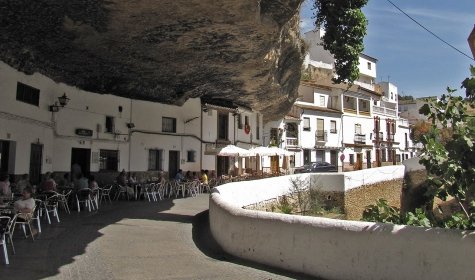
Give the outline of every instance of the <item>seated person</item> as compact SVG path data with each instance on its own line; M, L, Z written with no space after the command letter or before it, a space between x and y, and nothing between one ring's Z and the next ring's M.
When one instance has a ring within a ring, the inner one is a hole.
M89 178L89 189L90 187L91 191L95 191L98 190L99 186L98 188L98 184L95 180L95 177L92 175L90 175Z
M23 174L25 175L22 175L21 179L17 182L15 190L16 193L22 193L25 188L30 187L31 187L31 185L29 181L29 175L27 174Z
M69 187L71 184L69 176L69 173L65 173L63 176L63 178L60 182L60 185L64 187Z
M11 189L10 184L9 177L7 173L2 173L0 176L0 197L11 197Z
M184 180L184 177L181 169L179 169L175 176L175 180L180 183Z
M202 170L201 183L205 185L209 184L208 183L208 170Z
M45 175L45 179L41 184L41 189L39 189L43 192L49 192L56 191L57 189L57 185L55 181L52 176L51 172L47 172Z
M125 170L123 169L118 176L116 180L118 185L125 186L127 183L127 178Z
M17 219L21 220L22 219L24 220L28 218L31 218L31 213L32 213L36 203L32 196L32 190L30 187L26 187L23 191L22 194L22 198L16 201L15 200L14 206L15 212L16 210L19 214ZM32 226L31 233L32 235L36 235L38 231L34 228Z
M78 173L76 179L75 187L77 191L84 189L88 189L89 187L88 179L81 173Z

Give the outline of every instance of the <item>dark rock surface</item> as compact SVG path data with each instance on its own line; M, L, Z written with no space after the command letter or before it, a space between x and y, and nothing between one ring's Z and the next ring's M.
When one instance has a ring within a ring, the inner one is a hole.
M30 73L39 72L58 82L62 82L93 92L115 94L121 96L173 104L182 104L187 98L200 96L233 100L236 104L246 106L265 114L266 119L274 119L287 112L297 95L303 52L303 46L299 38L299 22L298 11L302 0L133 0L40 0L36 1L20 0L0 0L0 60L23 72Z

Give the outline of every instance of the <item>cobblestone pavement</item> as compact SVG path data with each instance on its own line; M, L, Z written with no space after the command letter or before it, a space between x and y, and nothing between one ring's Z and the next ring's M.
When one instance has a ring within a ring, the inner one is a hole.
M2 257L0 261L0 279L40 279L44 278L59 279L298 279L305 277L235 259L221 251L210 237L207 212L208 206L208 195L200 195L195 198L175 199L152 203L145 201L120 201L102 205L98 212L72 212L70 215L60 212L61 223L54 221L49 225L42 219L43 231L34 242L30 239L25 240L20 229L15 232L14 240L17 253L13 255L9 246L10 265L5 265Z

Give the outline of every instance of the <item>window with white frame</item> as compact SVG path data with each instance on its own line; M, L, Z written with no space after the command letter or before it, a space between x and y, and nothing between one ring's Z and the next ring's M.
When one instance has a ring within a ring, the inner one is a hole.
M325 107L325 96L321 95L320 94L319 102L319 106L324 107Z
M337 129L336 122L335 120L331 120L330 123L330 133L334 133L335 134L337 133Z
M361 124L355 124L355 134L362 134Z
M176 133L176 118L164 117L162 117L162 132Z
M148 166L148 170L155 171L162 170L162 165L161 167L162 159L162 150L156 149L150 149L149 152Z
M310 126L310 118L306 117L304 117L303 120L303 130L306 131L310 131L311 127Z
M39 106L39 102L40 90L20 82L17 82L17 87L16 100L36 106Z
M100 153L100 171L118 171L119 155L119 151L117 150L102 150L101 148Z
M114 117L110 116L106 116L105 123L105 132L108 133L114 133Z
M196 152L193 150L188 150L187 153L187 162L195 162L195 158Z

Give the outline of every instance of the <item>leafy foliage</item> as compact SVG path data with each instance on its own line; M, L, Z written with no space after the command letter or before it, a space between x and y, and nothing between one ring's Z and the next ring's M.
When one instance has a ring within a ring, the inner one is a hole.
M467 108L475 108L475 68L471 66L471 77L466 79L462 83L462 88L466 88L466 99L452 94L456 91L448 88L448 93L443 95L439 100L428 100L428 103L421 107L419 112L427 116L431 123L428 131L420 134L420 141L423 145L420 163L424 165L429 175L426 183L428 187L426 194L429 204L406 214L402 216L397 208L388 206L386 201L380 199L375 205L369 206L365 209L364 220L424 226L439 226L448 228L467 229L475 229L475 128L472 124L472 120L467 112ZM444 201L453 201L458 207L452 208L448 218L437 219L432 211L434 198Z
M316 10L316 26L323 26L326 32L323 38L323 47L335 56L335 69L338 76L332 80L337 83L347 82L351 85L359 76L358 64L359 66L359 56L364 49L363 39L366 34L366 29L367 21L361 9L367 2L367 0L348 0L344 1L332 0L315 0L314 7Z

